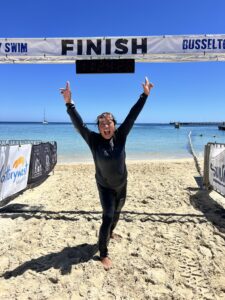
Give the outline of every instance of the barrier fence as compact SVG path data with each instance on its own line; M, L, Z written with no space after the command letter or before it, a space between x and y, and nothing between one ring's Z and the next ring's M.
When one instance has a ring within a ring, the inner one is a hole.
M40 140L0 140L0 146L5 146L10 145L10 146L14 145L18 145L21 146L19 145L29 144L33 145L42 143L42 141Z
M4 205L6 201L14 196L18 193L30 187L34 184L37 184L44 180L47 176L54 168L57 162L57 142L45 142L30 140L1 140L0 143L0 206Z
M217 143L209 143L205 146L204 157L204 184L207 189L212 189L216 191L222 195L225 196L225 144Z
M57 162L57 142L43 142L35 140L0 140L0 206L4 205L6 200L35 184L42 182L54 168ZM204 186L208 189L213 189L225 197L225 144L217 143L209 143L205 145L204 158Z

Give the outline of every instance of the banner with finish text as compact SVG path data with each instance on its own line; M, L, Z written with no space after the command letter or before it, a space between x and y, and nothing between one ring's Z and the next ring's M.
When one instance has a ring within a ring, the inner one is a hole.
M137 62L174 62L209 61L225 61L225 34L208 34L204 35L155 36L110 37L60 38L0 38L0 63L54 63L73 63L77 60L88 59L133 59Z
M0 201L17 193L21 191L27 187L27 184L29 172L29 168L31 152L31 143L26 145L18 145L10 146L8 145L4 146L0 146Z

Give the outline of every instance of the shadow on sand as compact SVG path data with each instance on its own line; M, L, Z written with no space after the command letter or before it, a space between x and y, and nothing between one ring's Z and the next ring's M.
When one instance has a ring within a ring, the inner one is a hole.
M51 268L59 269L62 275L65 275L71 272L72 265L75 265L81 263L86 262L92 259L98 259L95 256L98 250L98 244L89 245L91 244L82 244L74 247L68 247L64 248L61 252L55 253L51 253L40 257L36 259L32 259L24 263L20 266L13 270L4 273L0 276L7 279L21 275L28 270L32 270L38 272L42 272L47 270Z
M213 224L219 231L220 232L224 234L220 236L224 239L225 239L225 209L211 197L209 192L205 190L199 190L198 192L190 197L190 201L194 208L202 212L207 220Z
M152 222L161 222L169 224L174 222L185 223L187 222L202 223L209 221L222 233L221 236L225 240L225 210L222 206L212 199L207 191L190 188L191 191L196 193L190 197L190 201L194 208L195 208L202 212L201 214L187 214L165 213L144 213L129 211L123 211L121 214L121 219L128 222L132 222L136 218L143 222L149 221ZM66 247L60 252L48 254L26 262L13 270L6 272L0 276L7 279L21 275L28 270L32 270L38 272L42 272L52 268L59 269L63 275L70 273L72 266L92 259L96 260L98 256L95 256L98 251L98 244L82 244L74 247ZM0 209L0 218L13 218L22 217L26 219L33 218L60 219L71 221L79 220L79 215L83 215L88 219L101 219L102 212L98 211L45 211L41 209L43 207L34 207L22 204L12 204Z
M102 220L102 211L89 211L79 210L69 211L65 210L61 211L55 211L45 210L41 207L37 207L21 204L11 204L1 209L0 210L0 218L8 218L15 219L21 217L27 220L32 218L49 220L49 219L69 221L79 221L81 217L85 218L87 221L96 220ZM203 214L178 213L174 213L170 212L166 213L158 212L160 213L154 213L131 211L123 210L120 215L120 220L127 222L132 222L138 220L142 222L160 222L169 224L172 223L188 223L201 223L206 222L205 218Z

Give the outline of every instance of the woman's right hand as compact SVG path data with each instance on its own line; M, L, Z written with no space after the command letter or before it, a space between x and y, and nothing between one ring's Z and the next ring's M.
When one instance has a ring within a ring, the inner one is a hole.
M145 82L142 84L144 92L147 96L149 95L151 90L154 86L152 83L151 84L146 76L145 78Z
M60 91L64 98L65 103L70 103L72 102L71 97L72 94L70 88L70 83L68 80L66 83L66 88L60 88Z

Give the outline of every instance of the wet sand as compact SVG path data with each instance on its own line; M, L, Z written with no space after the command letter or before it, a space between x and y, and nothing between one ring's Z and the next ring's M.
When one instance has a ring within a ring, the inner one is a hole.
M94 177L94 164L57 165L54 173L41 185L25 192L0 211L0 232L1 236L0 255L0 300L23 299L92 299L159 299L163 300L170 299L225 299L225 213L223 199L217 203L211 194L200 190L197 183L199 175L196 170L193 160L179 160L175 161L162 161L128 162L128 196L116 232L122 236L121 240L110 240L109 253L113 263L113 268L106 272L99 261L96 243L101 222L101 209Z

